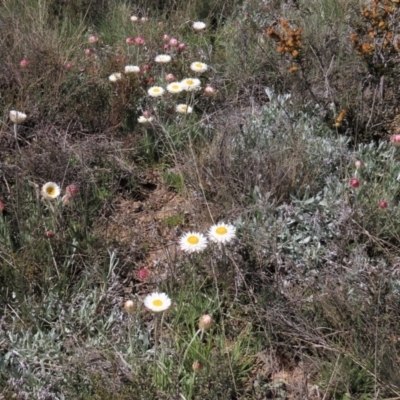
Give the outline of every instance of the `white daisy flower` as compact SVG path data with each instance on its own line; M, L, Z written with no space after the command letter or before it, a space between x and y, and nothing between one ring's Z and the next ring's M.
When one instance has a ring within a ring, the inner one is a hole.
M27 117L28 116L24 113L19 111L13 110L12 109L9 113L9 117L11 121L15 124L20 124L24 122Z
M156 292L146 296L144 300L144 306L150 310L156 313L161 312L168 310L171 306L172 304L171 299L164 293L160 293Z
M122 79L122 74L120 73L114 73L109 76L109 81L114 82L116 82Z
M206 24L204 22L200 21L195 21L197 22L194 22L192 26L194 30L199 31L201 31L205 29L206 28Z
M183 90L182 86L180 82L173 82L169 84L168 84L166 89L167 89L168 92L173 93L179 93Z
M190 68L192 71L200 73L207 71L208 67L208 65L204 63L200 62L193 62L192 64L191 62Z
M147 118L143 115L138 118L138 122L142 124L148 124L152 122L153 121L153 117L151 116Z
M195 78L186 78L180 82L182 86L183 90L190 91L198 90L200 87L201 83L199 79Z
M139 73L140 71L140 67L132 65L126 65L125 68L125 72L126 74L131 73Z
M133 22L137 22L139 20L138 16L134 15L133 14L130 18L131 21Z
M160 63L169 63L171 60L172 59L170 55L167 55L163 54L161 55L157 55L155 58L155 62Z
M162 87L156 86L155 86L148 89L148 94L153 97L158 97L163 95L165 91Z
M55 183L53 182L49 182L42 186L41 193L42 197L46 200L53 200L60 196L61 191L59 186Z
M193 232L189 232L182 236L179 241L181 250L190 253L203 251L207 246L207 240L205 236L199 233Z
M221 222L221 223L216 224L211 227L208 233L208 237L211 241L219 243L226 243L232 240L236 235L236 228L232 225Z
M176 112L183 114L188 114L192 113L193 109L192 107L185 104L180 104L176 106Z

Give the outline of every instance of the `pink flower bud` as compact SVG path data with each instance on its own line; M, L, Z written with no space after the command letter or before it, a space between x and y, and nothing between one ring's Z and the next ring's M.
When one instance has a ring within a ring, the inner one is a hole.
M151 85L152 84L154 84L155 80L155 78L153 77L149 77L147 81L147 83Z
M146 111L143 111L142 115L146 118L150 118L151 114L152 113L148 110L144 110Z
M149 276L149 270L145 268L143 268L139 270L137 276L138 280L142 281L146 280Z
M78 186L74 184L71 184L67 186L65 190L66 194L72 197L73 197L77 196L79 192L79 188Z
M185 43L180 43L178 46L178 50L181 51L182 51L186 50L187 46Z
M73 68L74 64L72 62L68 62L65 64L65 68L68 69L68 70Z
M379 208L384 209L386 209L388 206L388 202L385 200L381 200L379 203Z
M171 38L169 41L169 45L172 47L177 47L179 43L177 39L175 38Z
M210 329L213 323L213 319L210 315L206 314L200 317L198 325L200 330L206 331Z
M93 50L89 48L85 49L85 54L88 55L89 55L93 54Z
M129 38L126 38L126 44L131 45L135 44L135 39L131 37L127 37Z
M164 44L163 48L165 52L166 51L169 51L171 47L169 44Z
M5 204L1 201L3 200L0 200L0 212L3 212L5 208Z
M350 179L350 185L354 188L358 188L360 184L358 179L353 177L353 178Z
M166 81L168 82L172 82L176 81L176 78L174 74L170 73L166 75Z
M145 43L145 39L141 36L139 36L134 39L135 43L136 44L140 46L144 45Z
M197 360L193 362L192 367L192 368L194 372L200 371L203 367L201 363Z
M164 34L162 39L163 39L164 42L168 42L170 40L170 36L168 34Z
M209 97L214 97L216 93L216 91L214 87L207 85L204 90L204 94Z
M99 39L98 36L94 35L90 35L88 39L89 43L94 43L98 42Z
M357 169L361 168L365 166L364 162L361 160L356 160L355 162L355 166Z
M49 230L45 232L44 235L46 238L50 239L54 237L55 235L55 233L51 230Z
M143 69L145 71L150 71L151 69L151 65L147 63L146 64L145 63L141 69Z
M167 110L166 108L166 113L169 115L173 115L175 113L175 109L173 108L168 108Z
M20 62L20 66L23 67L27 67L29 65L29 61L26 59L22 59Z
M390 137L390 139L391 143L395 146L397 147L400 146L400 134L395 134Z
M65 195L62 197L62 201L64 205L69 205L72 201L72 196L71 196L67 194L68 195Z

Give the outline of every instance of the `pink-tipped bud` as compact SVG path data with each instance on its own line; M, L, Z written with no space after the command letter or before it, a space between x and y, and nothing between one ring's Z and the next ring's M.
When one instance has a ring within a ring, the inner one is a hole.
M137 45L141 46L145 44L145 39L141 36L139 36L134 39L136 45Z
M137 276L138 280L142 281L146 280L149 276L149 270L145 268L143 268L138 271Z
M194 372L200 371L203 367L201 363L197 360L193 362L192 367L192 368Z
M175 38L171 38L169 41L169 45L172 47L177 47L179 43L179 41Z
M86 50L84 51L86 55L92 55L93 54L93 50L89 48L86 48L88 49L84 49Z
M77 196L79 192L79 188L78 186L74 184L71 184L67 186L65 190L66 194L72 197L73 197Z
M69 70L73 68L74 66L75 65L71 62L67 62L65 65L65 68Z
M209 86L206 86L204 90L204 94L209 97L214 97L216 93L216 91L214 87L207 85Z
M153 77L149 77L147 81L148 84L151 85L155 83L155 78Z
M170 108L166 109L167 116L168 115L174 115L175 111L175 109L173 108Z
M134 312L136 310L137 306L137 305L134 301L130 300L127 300L124 304L124 308L125 312L130 313Z
M97 43L99 39L98 36L94 35L90 35L88 39L89 43Z
M200 330L206 331L210 329L213 323L213 319L210 315L206 314L200 317L198 325Z
M165 52L166 51L169 51L171 48L172 47L168 44L164 44L163 48Z
M162 39L163 39L164 42L168 42L170 40L170 36L168 34L164 34Z
M355 162L355 166L357 169L361 168L365 166L364 162L361 160L356 160Z
M385 200L381 200L379 203L379 208L384 209L386 209L388 206L388 202Z
M391 143L395 146L397 147L400 146L400 134L395 134L390 137L390 139Z
M147 63L146 64L145 63L141 69L145 71L150 71L151 69L151 65Z
M5 209L5 205L1 199L0 201L0 213L2 213Z
M178 50L181 51L182 51L186 50L187 46L185 43L180 43L178 46Z
M29 65L29 61L26 59L22 59L20 62L20 66L23 67L27 67Z
M146 111L143 111L142 115L146 118L150 118L151 114L152 113L148 110L144 110Z
M126 38L126 44L131 45L135 44L135 39L131 37L127 37L129 38Z
M49 230L44 233L45 238L51 239L52 238L56 235L55 234L52 230Z
M350 179L350 185L354 188L358 188L360 185L360 183L358 179L353 177L353 178Z
M62 198L62 203L65 205L69 205L72 201L72 196L71 196L67 194L66 196L65 194Z
M176 81L176 78L174 74L170 73L166 75L166 78L165 78L167 82L172 82Z

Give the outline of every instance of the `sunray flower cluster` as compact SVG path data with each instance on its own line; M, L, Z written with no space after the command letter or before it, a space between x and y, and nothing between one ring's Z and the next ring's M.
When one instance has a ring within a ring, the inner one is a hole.
M232 225L221 222L221 223L216 224L211 227L208 232L208 236L209 240L218 243L224 244L230 242L236 235L236 228Z
M184 104L178 104L176 107L176 112L180 113L181 114L188 114L192 113L193 109L191 106Z
M124 70L126 74L136 73L136 74L140 72L140 67L133 65L126 65Z
M174 94L182 92L183 89L181 83L179 82L173 82L167 85L167 91Z
M192 253L199 252L203 250L207 247L207 238L203 235L200 233L195 232L191 232L184 234L180 239L180 249L188 253Z
M154 86L148 89L148 94L152 97L158 97L163 95L165 91L162 87L156 86Z
M172 59L170 55L163 54L161 55L157 55L155 58L155 62L160 63L169 63L171 60Z
M190 64L190 69L195 72L200 73L207 71L208 67L208 65L204 63L200 62L194 62Z
M56 183L52 182L48 182L42 186L41 193L42 197L46 200L53 200L57 199L60 195L61 191L59 186Z
M182 80L181 83L183 90L190 91L194 91L199 89L201 84L201 81L197 78L186 78Z
M155 312L156 313L162 312L167 310L171 307L172 303L171 299L164 293L160 293L156 292L146 296L144 300L144 306L151 311Z

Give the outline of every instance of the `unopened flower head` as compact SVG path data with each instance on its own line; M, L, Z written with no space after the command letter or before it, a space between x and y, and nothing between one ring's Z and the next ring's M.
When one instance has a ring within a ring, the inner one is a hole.
M158 97L163 95L164 93L165 92L163 88L158 86L155 86L148 89L148 94L152 97Z
M392 143L394 146L399 147L400 145L400 134L395 134L390 137L391 144Z
M190 64L190 69L195 72L200 73L207 71L208 67L207 64L200 62L194 62Z
M201 83L199 79L195 78L186 78L181 81L181 84L183 88L183 90L190 91L198 90L200 87Z
M199 252L203 250L207 247L207 240L205 236L199 233L195 232L190 232L185 234L181 237L179 241L181 250L182 250L189 253Z
M200 330L206 331L210 329L213 323L213 319L210 315L206 314L200 317L198 325Z
M152 116L146 117L143 115L138 118L138 122L145 125L148 124L149 124L153 121L153 117Z
M13 110L12 109L9 113L9 117L11 121L15 124L20 124L24 122L27 117L28 116L24 113L19 111Z
M167 91L171 93L178 93L182 92L183 89L181 83L179 82L173 82L167 85Z
M109 81L112 82L116 82L122 79L122 74L117 72L118 73L114 73L109 76Z
M79 188L78 186L74 184L71 184L67 186L65 190L66 194L72 197L74 197L78 195L79 193Z
M208 233L208 237L211 241L219 243L226 243L232 240L236 235L236 228L232 225L221 222L221 223L216 224L211 227Z
M145 297L144 302L144 306L150 310L156 313L161 312L168 310L171 306L172 303L170 298L164 293L160 293L156 292Z
M139 20L138 16L134 15L133 14L130 18L131 21L133 22L137 22Z
M155 58L155 62L160 63L169 63L171 60L172 59L170 55L162 54L161 55L157 55Z
M125 312L130 313L134 312L136 310L137 306L137 305L134 301L130 300L127 300L124 304L124 308Z
M42 186L41 193L42 197L47 200L54 200L59 196L61 192L60 188L56 183L52 182L49 182Z
M97 43L99 39L98 36L94 35L90 35L88 39L89 43Z
M140 72L140 67L133 65L126 65L124 70L125 70L126 75L127 74L131 74L132 73L136 74Z
M192 113L193 109L191 106L184 104L178 104L176 107L176 112L180 113L181 114L188 114Z
M200 21L195 21L197 22L194 22L192 26L194 30L199 31L201 31L205 29L206 28L206 24L204 22Z

